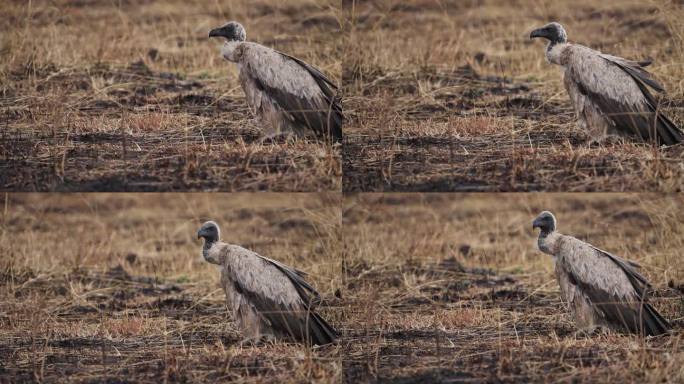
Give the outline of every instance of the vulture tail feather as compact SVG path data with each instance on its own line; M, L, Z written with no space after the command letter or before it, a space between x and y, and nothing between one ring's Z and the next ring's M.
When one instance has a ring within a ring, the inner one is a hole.
M663 334L669 332L670 326L666 319L665 319L657 312L658 311L646 302L643 307L643 316L642 314L644 333L646 335L655 336Z
M309 327L308 325L309 332L308 336L312 344L319 345L324 345L329 344L335 342L338 335L336 331L319 315L311 311L309 314Z
M655 123L657 126L657 131L661 140L662 144L669 145L673 145L679 143L684 142L684 132L678 127L665 115L654 109L653 112L657 114L657 120Z
M656 127L655 131L659 144L672 145L684 142L684 132L678 127L664 114L656 108L658 104L654 97L653 97L644 84L637 81L639 87L646 98L648 108L652 114L657 118L649 123Z

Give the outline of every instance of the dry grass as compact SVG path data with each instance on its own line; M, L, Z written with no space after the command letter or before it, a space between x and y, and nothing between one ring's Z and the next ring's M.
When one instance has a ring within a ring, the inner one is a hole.
M122 191L217 190L324 191L341 189L341 148L307 140L262 144L258 126L252 120L233 65L223 61L218 52L220 43L207 37L209 30L232 19L242 21L250 39L304 59L320 68L339 84L341 72L339 6L329 0L296 0L285 3L271 0L245 1L22 1L4 1L0 11L0 175L0 189L15 191Z
M0 363L0 381L105 381L125 377L132 381L204 381L208 380L362 382L376 381L433 382L439 380L498 381L621 380L682 381L684 357L684 269L680 262L684 239L684 198L678 195L572 194L361 194L342 199L339 194L11 194L4 197L0 222ZM201 245L194 235L201 221L211 218L220 222L226 239L305 270L324 298L321 313L344 334L339 345L312 350L282 342L255 347L243 347L227 313L216 270L198 257ZM644 265L644 272L655 285L653 302L675 327L674 335L651 339L615 334L587 337L574 334L574 327L562 308L549 257L536 250L531 221L539 211L550 208L558 215L559 229Z
M566 26L571 40L614 54L630 58L652 57L656 60L651 69L669 92L662 102L665 110L679 126L684 126L684 9L678 1L662 0L643 1L627 0L604 2L589 0L563 2L548 0L491 1L429 0L386 0L364 1L345 0L347 39L344 67L345 110L349 119L346 125L343 161L343 190L348 191L678 191L684 190L684 150L682 146L659 150L648 145L614 141L591 147L585 144L587 136L576 129L571 105L564 90L559 69L545 62L543 43L528 38L531 29L557 19Z
M684 268L681 264L681 250L684 245L684 200L682 196L578 194L362 194L346 198L343 216L345 277L342 303L345 338L342 351L345 380L349 382L388 381L401 383L450 381L487 382L681 382L684 378ZM575 328L562 308L550 258L536 249L536 235L530 226L534 217L545 208L554 211L559 221L559 230L641 263L654 286L654 304L673 324L675 330L672 336L646 339L628 335L610 334L588 337L575 334Z
M198 382L238 380L242 382L340 382L342 368L338 345L313 350L299 345L281 342L253 347L239 345L240 336L234 328L225 305L225 296L218 284L218 271L200 258L201 243L194 235L202 222L210 218L220 222L224 240L242 245L306 271L324 299L320 312L334 325L342 323L335 291L341 286L340 265L341 198L339 194L165 194L161 195L123 194L13 194L4 197L0 223L0 363L0 382L162 382Z

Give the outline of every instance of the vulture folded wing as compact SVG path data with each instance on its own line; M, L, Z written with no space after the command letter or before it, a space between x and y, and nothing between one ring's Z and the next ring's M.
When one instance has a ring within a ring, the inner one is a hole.
M286 267L288 272L284 271L281 264L252 252L245 250L237 257L233 254L230 272L236 291L243 295L270 324L273 329L283 334L288 335L297 340L313 344L323 345L333 342L337 336L334 329L315 313L312 308L301 295L307 291L316 292L308 283L301 284L302 278L297 272Z
M644 328L647 334L652 335L656 335L667 332L670 326L667 320L653 307L648 303L646 303L646 298L648 294L648 290L651 286L647 279L634 268L641 268L639 264L619 257L595 247L591 246L595 251L609 258L623 270L636 292L643 309Z
M666 116L659 112L655 99L649 91L647 85L661 92L662 88L643 67L642 63L629 61L609 55L605 55L583 46L573 45L566 56L566 67L569 71L572 81L576 83L580 92L590 99L614 125L617 129L627 133L631 133L645 140L654 140L661 144L670 145L678 143L684 140L684 133L670 120Z
M332 82L319 71L302 61L268 48L255 45L251 45L244 51L242 60L243 70L253 80L254 84L278 105L282 110L288 114L294 124L307 128L317 135L322 136L330 135L333 139L338 140L342 137L342 121L343 117L339 100L335 97Z
M306 273L296 269L287 266L279 262L263 256L258 256L275 266L290 279L301 298L304 303L311 308L315 308L320 303L321 299L320 295L304 278Z
M650 73L643 69L645 67L651 64L651 60L644 61L640 62L627 60L619 57L605 54L599 55L606 60L618 66L639 82L645 83L646 84L658 92L664 92L664 88L656 81Z
M307 70L317 83L324 95L327 108L326 112L326 131L329 130L332 137L337 140L341 140L342 136L342 126L344 118L340 100L336 93L338 87L328 78L316 68L301 60L287 54L281 53L284 56L294 61Z
M308 333L314 344L322 345L334 342L338 335L337 331L324 320L321 316L314 312L315 307L319 305L321 301L320 294L309 284L302 278L307 275L299 270L287 266L279 262L266 257L260 256L261 257L275 266L288 277L294 286L307 309L307 312L309 316Z
M663 144L670 145L684 141L684 132L679 128L665 115L659 112L657 102L646 86L648 86L659 92L664 92L664 88L654 79L650 73L643 69L643 67L650 65L651 61L638 62L630 61L614 56L603 54L603 58L616 65L630 75L638 85L646 100L647 107L652 116L651 125L656 127L658 136L660 140Z
M634 333L643 333L649 335L657 335L666 332L669 327L666 320L649 304L645 300L645 289L648 283L644 277L640 274L627 262L622 259L600 250L578 239L570 238L563 245L561 261L570 278L587 296L609 323L623 327Z
M650 288L651 286L647 279L634 268L640 268L640 265L636 263L619 257L590 245L592 249L600 255L607 257L615 263L626 275L640 299L645 295L646 288Z
M321 87L321 89L325 94L327 96L332 98L335 94L334 90L338 87L328 78L321 72L316 68L301 60L293 56L281 52L277 52L279 53L287 58L296 62L307 70L311 74Z

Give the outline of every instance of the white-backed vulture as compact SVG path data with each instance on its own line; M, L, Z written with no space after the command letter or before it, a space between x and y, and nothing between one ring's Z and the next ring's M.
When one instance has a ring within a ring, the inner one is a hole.
M210 31L209 37L221 37L226 39L221 49L222 57L238 66L239 80L245 94L248 104L269 137L292 133L298 136L314 136L328 140L340 141L342 137L343 114L340 101L336 94L337 86L319 70L299 59L253 42L246 42L246 32L242 25L236 22L230 22L225 25Z
M561 288L561 295L569 309L579 329L589 331L598 328L604 328L646 335L659 335L667 332L669 328L668 322L646 301L647 289L651 287L646 278L637 271L639 265L611 254L573 237L556 232L556 219L552 213L544 211L533 221L533 228L540 228L538 246L541 251L554 257L556 277Z
M218 265L221 272L221 283L226 294L226 298L236 323L246 341L254 342L264 339L290 339L310 345L325 345L335 341L337 333L324 319L313 311L320 302L320 297L317 291L303 279L304 273L241 247L220 241L220 230L216 222L210 221L203 224L197 234L198 238L204 238L202 254L206 261Z
M549 42L546 49L546 57L549 62L563 67L565 87L573 104L579 127L588 132L593 141L599 142L609 135L628 136L663 145L673 145L684 141L684 132L662 113L656 100L647 87L650 87L658 92L664 92L663 87L644 69L652 61L633 61L606 54L578 44L568 43L566 31L559 23L553 22L531 32L530 38L546 38Z

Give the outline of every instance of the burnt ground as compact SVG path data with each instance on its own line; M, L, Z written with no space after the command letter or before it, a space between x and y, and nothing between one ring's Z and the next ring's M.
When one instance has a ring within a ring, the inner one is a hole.
M177 1L65 3L55 7L48 2L12 3L2 10L3 20L0 29L6 32L5 54L0 65L0 190L12 191L305 191L341 190L341 147L310 139L262 141L261 129L249 111L233 65L219 58L220 41L207 38L208 29L225 23L228 16L242 20L256 41L292 54L316 65L337 81L339 66L334 45L325 42L338 31L334 24L334 9L304 0L278 5L269 0L253 2L232 2L228 15L217 2L212 6ZM120 15L115 24L107 17L113 14ZM24 33L26 26L30 26L31 35ZM274 20L281 28L272 28Z
M684 179L684 145L661 149L628 140L610 139L599 145L589 145L587 135L576 128L572 107L563 88L559 70L543 61L543 43L529 41L529 28L557 19L564 21L574 40L608 52L628 56L657 55L661 66L652 69L670 92L662 98L663 110L680 126L684 123L682 90L673 73L682 69L670 54L678 42L679 23L669 29L662 15L669 12L655 5L613 4L602 10L593 1L583 1L574 8L558 3L540 10L524 1L511 9L509 2L444 2L437 4L420 0L409 2L359 2L350 16L351 44L362 47L353 52L344 68L347 122L343 154L343 191L681 191ZM658 36L660 44L645 52L637 42L648 36ZM609 32L602 26L613 25Z
M389 382L412 383L453 382L544 382L559 381L591 374L603 381L613 380L619 377L635 379L620 362L630 355L629 345L641 342L645 358L655 365L659 355L673 350L681 352L674 338L661 337L642 341L616 334L594 335L577 334L573 325L559 310L563 305L558 295L545 292L537 292L515 276L495 274L489 271L469 271L453 260L447 259L438 265L411 265L392 270L375 270L358 279L351 279L348 288L354 290L358 285L381 294L389 287L398 287L404 279L415 278L420 287L414 292L399 295L394 299L377 304L384 319L408 318L407 325L381 325L364 329L353 328L347 333L343 363L346 382ZM680 310L684 309L684 297L676 290L666 288L655 293L659 300L678 300ZM377 319L371 310L359 309L355 316ZM684 330L684 322L675 322L675 333ZM411 324L412 318L421 319L425 323Z
M304 140L293 142L262 142L259 128L253 120L243 97L223 97L202 81L184 80L177 74L152 71L140 61L124 68L101 67L60 75L48 74L44 85L36 87L44 90L80 86L87 88L90 76L110 79L113 90L103 97L97 95L81 97L72 105L63 105L65 119L43 127L27 126L21 122L39 118L44 107L39 101L18 108L15 99L8 99L4 107L4 129L0 139L0 150L3 154L0 181L4 190L113 191L244 190L299 190L334 189L335 179L307 180L300 177L300 173L329 157L322 145ZM121 128L108 129L90 125L109 120L117 123ZM177 123L176 118L181 120L184 126L169 130L164 125ZM309 151L318 144L320 150Z
M570 104L559 101L546 102L532 84L516 82L500 77L478 75L471 67L462 67L451 73L431 68L420 72L382 75L365 91L360 105L350 106L363 117L349 123L344 145L344 190L348 192L361 191L585 191L642 191L668 189L680 190L684 157L684 145L658 149L645 144L627 143L618 139L594 146L586 144L588 137L574 127L574 117ZM444 90L435 91L431 102L417 103L408 95L415 94L418 82L439 84ZM467 133L419 132L422 126L437 126L444 130L464 131ZM368 112L379 107L367 102L364 98L377 99L378 105L391 106L380 114ZM354 124L376 128L367 130L354 130ZM645 183L635 175L642 172L649 175Z
M241 341L239 334L230 326L231 322L222 297L201 295L194 284L161 281L154 277L129 275L121 265L102 273L84 270L77 270L58 275L18 276L3 275L0 288L9 291L14 298L9 302L3 300L1 322L3 326L0 347L0 382L54 382L64 380L83 382L174 382L282 379L302 364L312 364L317 360L335 362L335 347L319 349L307 356L301 354L297 346L284 343L234 349ZM319 371L330 373L334 367L320 362ZM74 286L88 288L79 294L74 294Z

